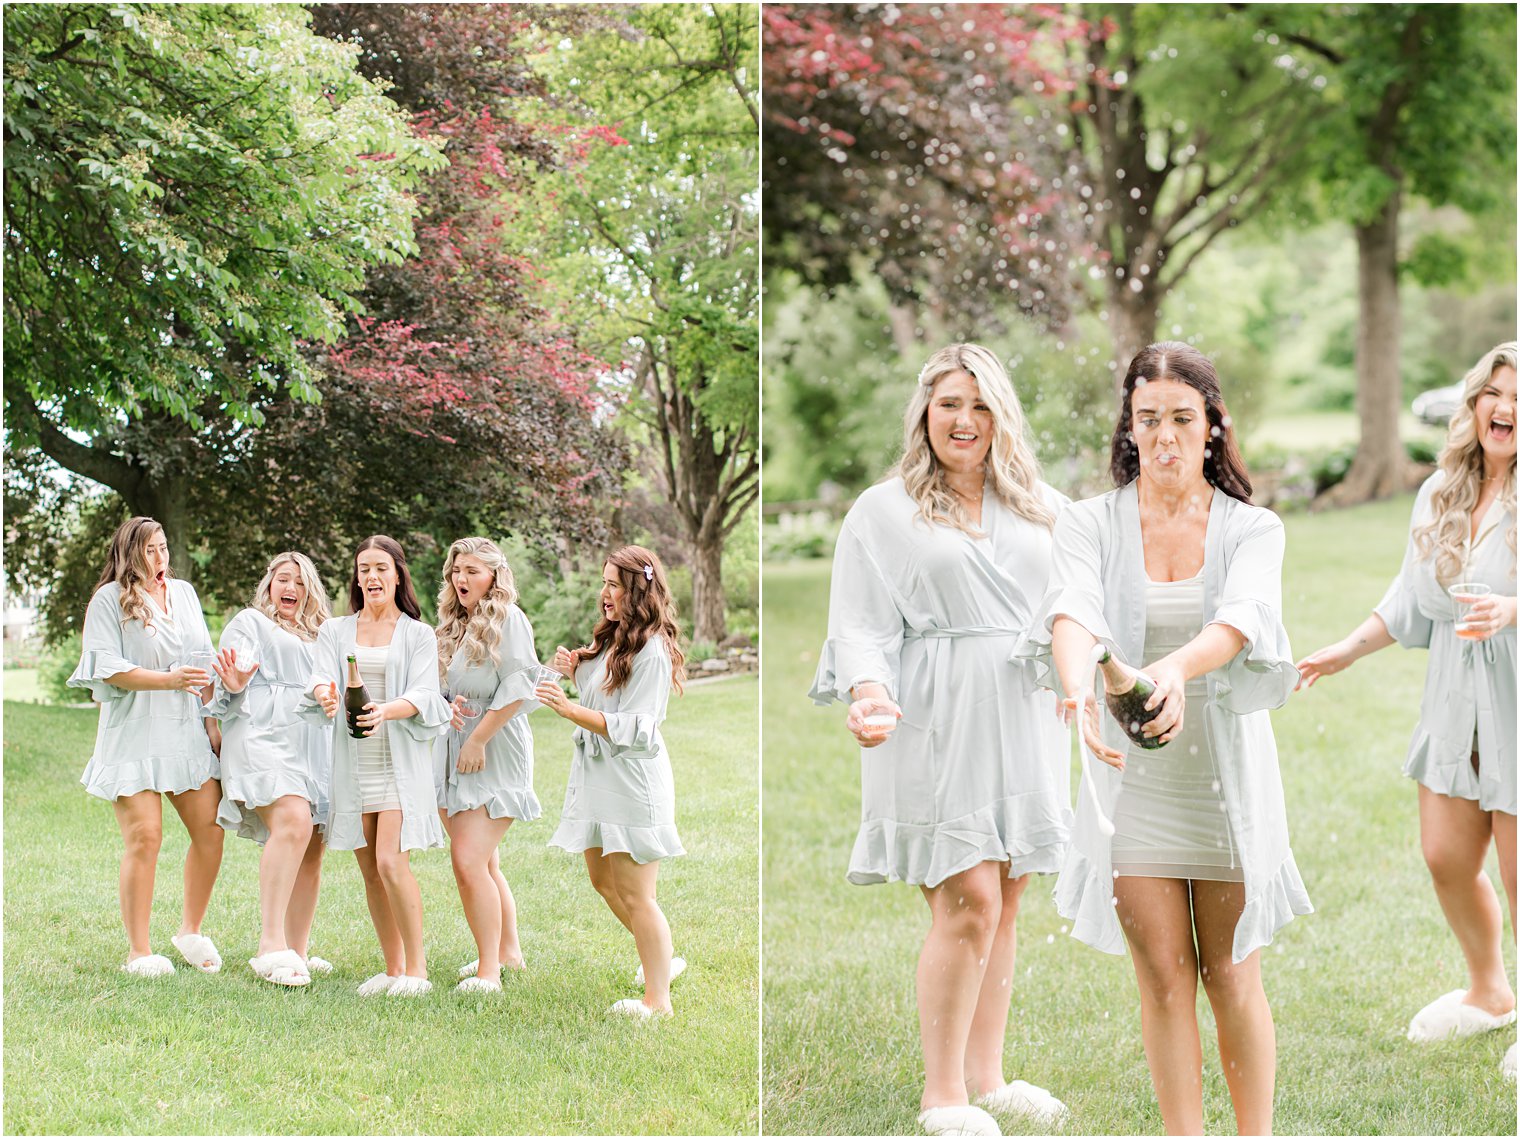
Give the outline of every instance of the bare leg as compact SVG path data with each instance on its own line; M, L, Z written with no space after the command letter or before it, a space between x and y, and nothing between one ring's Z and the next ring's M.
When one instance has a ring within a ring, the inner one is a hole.
M1262 983L1259 951L1254 951L1240 965L1231 961L1235 928L1245 903L1244 884L1204 881L1193 881L1193 911L1201 976L1216 1021L1220 1054L1236 1117L1238 1135L1270 1135L1272 1131L1276 1052L1274 1024Z
M499 951L501 962L505 968L516 970L525 967L518 935L515 899L500 866L500 849L493 849L490 866L492 880L500 896L502 920Z
M121 913L129 944L128 962L150 954L150 924L157 856L161 847L162 835L161 800L158 792L144 791L114 800L113 806L124 843L119 879L119 896Z
M426 979L427 972L423 939L422 904L419 886L410 868L408 854L400 850L401 814L400 810L386 810L377 813L375 850L376 864L403 946L405 975Z
M987 860L932 887L921 888L931 910L931 925L920 954L915 976L925 1076L921 1108L967 1105L967 1048L980 993L1001 918L1003 863Z
M633 929L631 917L616 888L611 867L604 859L602 848L589 848L583 853L591 883L596 891L603 899L619 922L632 933Z
M290 948L286 942L287 915L298 874L312 832L310 804L301 796L287 795L268 805L253 809L271 832L260 855L260 899L261 927L258 955Z
M1512 937L1516 929L1516 816L1496 811L1490 813L1501 877L1507 897L1510 915Z
M1437 794L1422 785L1418 787L1422 850L1444 914L1459 943L1467 963L1470 985L1464 1002L1498 1015L1515 1009L1515 995L1506 975L1502 952L1502 918L1497 895L1483 868L1493 827L1491 813L1482 811L1476 802Z
M450 848L453 868L465 915L477 945L479 964L477 976L494 981L499 975L501 966L500 949L502 938L502 905L500 893L491 873L491 864L498 845L511 823L511 819L491 819L483 806L453 815Z
M669 993L672 947L669 926L656 900L656 888L659 860L639 865L628 853L616 852L606 856L616 892L629 918L629 924L644 971L645 987L643 1002L647 1007L669 1013L672 1009Z
M1197 1024L1196 1003L1198 973L1188 881L1176 879L1124 876L1115 880L1116 910L1128 942L1140 992L1142 1038L1166 1133L1202 1135L1201 1046Z
M313 828L296 877L285 919L285 933L287 944L304 958L308 955L310 935L320 892L322 864L325 848L321 835Z
M363 877L368 908L383 954L388 976L399 977L405 972L406 958L399 926L391 908L388 894L378 868L376 846L379 814L366 812L361 819L367 845L354 851Z
M219 781L212 778L196 789L168 797L188 832L190 841L184 868L184 896L180 934L199 933L206 913L222 860L225 832L216 820L221 794Z
M978 995L966 1047L965 1078L972 1097L994 1092L1004 1084L1003 1064L1006 1032L1017 946L1016 920L1022 895L1028 883L1028 875L1011 879L1000 874L1002 900L999 920Z

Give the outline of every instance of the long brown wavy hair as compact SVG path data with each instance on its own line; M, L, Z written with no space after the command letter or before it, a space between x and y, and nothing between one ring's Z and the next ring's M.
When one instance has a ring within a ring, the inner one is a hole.
M415 620L421 620L421 610L402 547L393 539L384 535L375 535L365 539L356 548L351 564L351 577L349 590L350 614L357 614L364 609L364 595L358 579L357 558L359 554L371 549L378 549L390 555L397 570L398 580L395 596L396 605L404 613Z
M1203 476L1213 486L1245 504L1251 504L1252 485L1234 435L1232 422L1222 397L1218 377L1212 362L1194 347L1181 342L1167 341L1150 344L1139 352L1130 363L1123 385L1120 415L1111 440L1111 474L1116 488L1135 480L1140 471L1139 455L1132 436L1132 395L1138 383L1169 380L1189 385L1202 396L1210 431L1210 439L1205 449Z
M115 581L120 587L120 605L123 625L135 618L146 626L151 623L152 612L147 595L149 576L144 549L153 536L163 534L163 527L154 519L144 516L134 516L119 526L113 534L105 566L95 590ZM172 566L165 572L166 580L173 577Z
M671 661L671 681L677 693L682 692L685 677L684 654L680 648L676 608L663 565L653 552L639 546L625 546L610 554L605 564L613 566L625 591L624 614L620 620L613 621L603 616L595 627L590 644L574 651L572 658L576 665L606 650L608 654L604 692L613 693L627 682L634 658L655 634L663 635Z

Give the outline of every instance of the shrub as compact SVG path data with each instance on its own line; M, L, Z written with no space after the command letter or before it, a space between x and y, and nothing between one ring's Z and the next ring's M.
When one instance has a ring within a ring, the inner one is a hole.
M39 687L47 699L55 703L69 703L80 702L88 698L87 690L71 688L66 683L79 663L82 650L82 636L78 633L71 633L65 638L47 649L39 661L38 676Z

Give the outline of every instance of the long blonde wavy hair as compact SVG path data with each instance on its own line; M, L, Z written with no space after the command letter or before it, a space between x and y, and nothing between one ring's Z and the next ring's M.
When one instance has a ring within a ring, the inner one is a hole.
M903 455L890 473L902 477L908 494L917 502L919 516L928 522L939 522L978 537L982 533L971 521L962 503L949 487L928 439L927 414L938 380L955 372L966 372L977 382L980 395L992 413L994 430L985 465L986 484L1001 501L1020 516L1051 529L1056 518L1042 500L1037 488L1041 470L1027 439L1027 423L1013 385L998 358L986 348L973 344L952 344L934 353L924 365L905 412Z
M145 552L146 545L156 536L164 536L163 526L150 517L134 516L119 526L112 536L107 562L95 589L115 581L120 587L119 602L123 625L136 618L145 626L152 624L152 612L147 593L149 575ZM172 566L166 572L166 582L173 577Z
M268 617L278 626L285 629L304 641L314 641L322 624L331 617L330 603L316 568L310 558L300 552L288 551L276 555L268 564L264 576L256 589L251 606ZM286 619L272 598L272 587L275 573L285 564L294 564L307 593L293 621Z
M1504 342L1487 352L1464 377L1462 402L1450 423L1446 442L1437 463L1446 476L1432 497L1432 521L1414 529L1413 536L1416 552L1421 561L1434 555L1437 581L1446 586L1455 583L1463 574L1473 512L1482 488L1484 464L1475 411L1476 401L1499 367L1517 368L1517 342ZM1516 465L1512 457L1500 490L1498 504L1507 507L1512 518L1506 538L1512 554L1516 549L1515 507L1516 503Z
M489 656L493 664L500 665L500 644L502 627L510 606L516 602L518 595L513 574L502 552L494 542L482 537L470 537L455 541L449 548L443 571L443 582L438 598L437 640L440 678L446 680L449 665L458 649L463 646L467 661L473 665L479 665ZM493 575L492 587L476 605L472 614L460 602L450 580L457 558L466 555L473 556L482 562Z

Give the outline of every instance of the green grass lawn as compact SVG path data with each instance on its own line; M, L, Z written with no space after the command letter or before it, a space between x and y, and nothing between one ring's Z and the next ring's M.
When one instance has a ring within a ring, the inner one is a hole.
M86 796L77 781L94 742L93 711L5 704L4 1129L7 1134L512 1134L755 1133L758 1113L757 683L746 678L695 687L673 702L664 732L674 760L680 831L689 854L663 867L659 892L679 951L692 963L675 992L676 1018L636 1024L605 1014L613 1000L636 995L634 943L587 884L582 858L545 847L559 816L570 758L568 728L550 715L533 716L542 819L509 830L501 858L517 899L527 971L507 978L503 997L459 997L450 991L456 969L475 955L444 850L412 857L422 887L433 994L418 1000L361 999L353 987L382 967L353 855L332 853L312 946L338 968L306 989L282 990L257 981L246 965L257 938L257 847L232 836L206 927L223 953L224 971L211 977L180 967L173 978L142 982L117 971L126 951L115 898L120 841L109 805ZM165 954L178 919L184 834L168 807L151 940Z
M1328 450L1357 443L1360 435L1360 422L1354 410L1340 411L1291 411L1271 412L1262 417L1241 442L1246 448L1267 447L1286 452L1314 452ZM1407 442L1421 440L1437 448L1445 442L1446 428L1425 425L1406 409L1400 412L1399 425L1400 437Z
M1279 1134L1516 1134L1516 1091L1498 1067L1514 1031L1433 1047L1405 1041L1407 1021L1427 1001L1463 983L1462 957L1442 917L1419 852L1415 786L1399 773L1419 707L1426 654L1393 648L1301 693L1274 715L1296 858L1317 912L1293 921L1264 953L1265 983L1276 1021L1279 1054L1276 1127ZM823 637L829 566L815 561L765 565L764 959L764 1130L776 1134L913 1134L922 1082L912 971L928 920L919 890L898 884L863 888L847 884L844 875L859 816L858 751L842 727L842 708L813 709L806 695ZM1141 1044L1137 993L1129 960L1101 953L1071 939L1051 900L1054 878L1043 878L1026 893L1006 1074L1049 1088L1069 1105L1068 1134L1159 1134L1161 1127ZM1286 626L1299 656L1349 631L1375 605L1400 562L1411 498L1346 511L1289 517L1285 592ZM1212 1133L1234 1133L1234 1124L1207 1004L1200 993L1199 1014L1204 1033L1206 1127Z
M17 669L4 669L0 674L0 686L3 686L3 695L6 702L38 703L43 701L38 671L34 669Z

